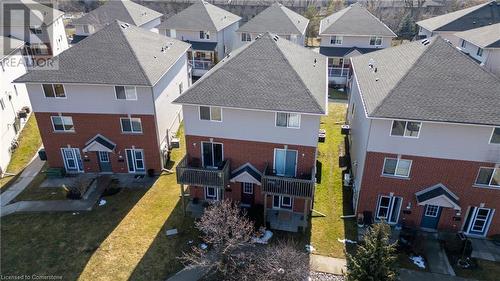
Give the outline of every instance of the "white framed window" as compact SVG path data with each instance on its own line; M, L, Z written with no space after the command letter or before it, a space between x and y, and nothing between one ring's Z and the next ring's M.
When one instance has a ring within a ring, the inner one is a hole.
M464 227L465 234L481 236L486 236L488 230L492 220L492 218L495 212L495 209L492 209L483 207L479 207L471 206L468 213L466 220L467 224Z
M478 185L491 187L498 188L500 187L500 168L488 167L480 167L478 174L476 178L475 184Z
M137 149L134 148L130 149L125 149L126 156L127 158L128 172L131 173L142 173L146 170L145 166L144 153L143 149Z
M142 133L142 126L141 119L139 118L120 118L121 128L122 132L125 133Z
M382 37L378 36L374 36L370 37L370 45L373 46L381 46L382 44Z
M245 182L243 184L243 193L246 194L253 194L254 187L253 183L249 183Z
M391 136L399 136L413 138L418 138L421 126L421 122L404 121L398 120L393 120L391 131Z
M273 195L273 203L272 207L275 209L292 209L293 205L293 198L288 196Z
M333 45L342 45L343 41L343 37L341 36L331 36L330 39L330 43Z
M483 53L483 49L479 47L478 47L476 55L480 57L482 57Z
M408 160L397 158L385 158L384 163L383 171L383 175L387 176L404 177L409 177L411 167L412 163L412 160Z
M99 161L102 162L110 162L109 157L109 153L106 151L98 151L99 157Z
M214 187L209 187L207 186L203 189L205 189L205 198L206 200L217 201L220 199L220 190Z
M208 39L206 40L210 39L210 32L208 31L201 31L199 32L200 38L201 39Z
M462 40L461 44L461 48L465 48L467 43L466 42L465 40Z
M45 97L48 98L66 98L65 89L63 85L61 84L42 84L42 88L44 92Z
M204 120L220 122L222 121L222 109L223 108L219 107L200 106L199 109L199 114L200 120Z
M282 149L278 149L277 147L274 151L274 164L273 162L274 173L279 176L295 177L297 168L298 150Z
M80 150L77 148L61 148L61 151L65 168L66 171L70 173L79 173L84 171L83 167L83 163L81 157Z
M89 34L90 32L90 28L91 30L90 25L83 25L83 29L84 33Z
M137 91L136 87L130 86L115 86L114 89L115 89L115 93L116 99L123 100L137 100Z
M399 216L402 203L402 197L380 195L378 199L376 212L375 219L379 221L383 220L390 224L395 224L399 221Z
M500 127L496 127L494 128L493 128L491 137L490 138L490 144L500 144Z
M6 110L4 109L6 108L5 103L3 98L0 98L0 107L2 110Z
M216 168L222 165L223 159L224 159L223 150L223 144L221 143L207 142L201 142L202 146L202 159L203 167L210 168Z
M432 217L437 217L439 213L439 206L431 205L426 205L425 214L425 216Z
M54 131L59 132L75 132L75 130L73 122L72 117L68 116L51 116L51 119Z
M296 113L287 113L278 112L277 111L275 120L275 124L277 127L296 128L300 128L300 125L301 115Z
M244 42L251 42L252 38L251 40L251 34L249 33L242 33L241 36L241 41Z

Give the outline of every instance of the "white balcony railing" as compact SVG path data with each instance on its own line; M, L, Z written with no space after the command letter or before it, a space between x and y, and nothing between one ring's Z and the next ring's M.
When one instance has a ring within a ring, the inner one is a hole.
M209 70L212 68L213 64L213 62L205 60L191 60L191 62L193 69L204 70Z
M328 67L328 77L348 77L349 75L349 68L333 67Z

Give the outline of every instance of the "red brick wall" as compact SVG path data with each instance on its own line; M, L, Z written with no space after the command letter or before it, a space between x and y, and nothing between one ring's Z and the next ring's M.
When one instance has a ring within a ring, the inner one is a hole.
M217 138L212 138L213 142L223 143L223 150L224 158L231 161L231 171L248 162L260 171L263 171L267 162L272 167L274 159L274 148L283 148L285 144L270 143ZM316 147L288 145L288 149L298 150L297 176L301 176L310 175L315 164L316 156ZM190 158L196 158L201 159L201 141L210 141L210 137L186 135L186 150ZM232 183L230 188L231 192L225 191L225 197L237 201L241 201L241 183ZM254 184L254 204L263 204L263 197L260 186ZM294 199L294 211L300 212L304 211L304 199ZM192 196L203 199L204 197L204 192L203 188L197 188L190 188ZM271 196L269 199L267 206L272 206Z
M381 176L385 157L397 157L397 155L371 152L367 153L357 212L370 211L375 214L377 203L378 195L389 195L392 191L395 196L403 196L402 211L411 202L411 214L400 214L400 221L404 221L407 225L419 227L425 206L417 206L415 193L431 186L441 183L458 196L461 208L461 221L452 221L455 211L449 208L442 208L442 212L438 226L440 230L461 230L469 206L479 207L481 203L485 203L485 207L500 211L500 190L473 187L480 166L493 167L493 163L487 163L409 156L401 156L401 158L413 160L409 179L400 179ZM489 229L488 235L500 233L500 214L495 214Z
M134 146L138 149L143 149L145 161L146 169L155 169L157 172L161 170L161 162L158 142L156 133L155 120L153 115L133 115L131 116L141 118L143 134L125 134L121 132L120 117L127 117L126 115L108 114L63 114L63 116L71 116L75 127L75 133L54 132L50 116L57 116L59 113L45 113L37 112L36 117L44 146L47 154L48 162L50 167L64 167L60 149L69 145L74 148L79 148L83 159L87 156L90 161L84 161L83 164L85 172L99 172L99 166L96 152L83 153L82 150L87 142L97 134L101 134L116 144L115 152L110 154L110 159L113 171L116 173L128 173L126 160L125 149ZM120 154L122 156L124 161L119 161Z

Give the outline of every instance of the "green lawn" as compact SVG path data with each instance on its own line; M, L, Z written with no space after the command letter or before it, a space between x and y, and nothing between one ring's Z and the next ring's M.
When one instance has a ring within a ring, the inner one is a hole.
M314 214L311 220L310 241L314 248L316 248L318 254L341 258L345 257L344 248L344 244L338 242L338 238L355 240L357 235L357 229L354 219L343 219L339 216L353 214L350 205L350 194L349 190L343 188L342 181L342 172L338 165L339 148L343 145L344 139L340 132L340 126L344 122L346 110L346 105L337 103L329 103L329 115L322 118L321 128L326 129L327 135L325 143L319 143L319 149L318 160L321 164L321 183L317 185L315 194L314 209L326 215L326 217L318 216Z
M44 172L49 165L45 164L41 171L43 171L35 176L31 183L13 200L16 202L21 201L44 200L66 200L66 193L67 193L65 189L61 187L39 187L46 178L46 174Z
M177 258L183 250L189 249L188 241L198 237L191 218L183 217L179 199L180 189L176 182L176 174L163 174L149 190L136 189L132 190L124 189L120 193L106 198L107 204L92 211L74 215L70 213L32 214L24 214L12 215L2 218L0 229L2 238L0 267L2 275L28 274L59 275L65 280L163 280L168 276L178 271L182 266ZM165 229L177 228L181 234L174 237L166 237ZM173 160L178 160L185 153L183 148L175 150L172 154Z
M32 114L20 134L19 140L19 146L13 153L8 167L6 172L16 174L20 173L33 157L38 150L42 143L35 116ZM7 177L0 179L0 189L2 190L15 180L16 176L12 177Z
M330 99L343 100L348 100L347 92L345 91L341 91L337 89L331 88L329 88L328 91L328 96Z

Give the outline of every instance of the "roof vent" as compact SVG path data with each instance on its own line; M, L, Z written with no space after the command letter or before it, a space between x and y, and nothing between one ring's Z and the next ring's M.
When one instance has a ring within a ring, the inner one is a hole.
M127 23L123 23L121 24L120 25L122 29L126 29L131 26Z
M369 68L373 69L375 64L375 62L373 58L371 58L368 63Z
M262 35L263 34L258 34L255 39L256 40L261 39Z
M276 34L273 38L274 41L278 41L279 40L279 36L277 35Z
M317 62L317 59L315 57L313 67L315 67Z
M425 39L421 41L421 45L422 43L424 46L428 46L426 45L430 44L430 40L426 39Z

